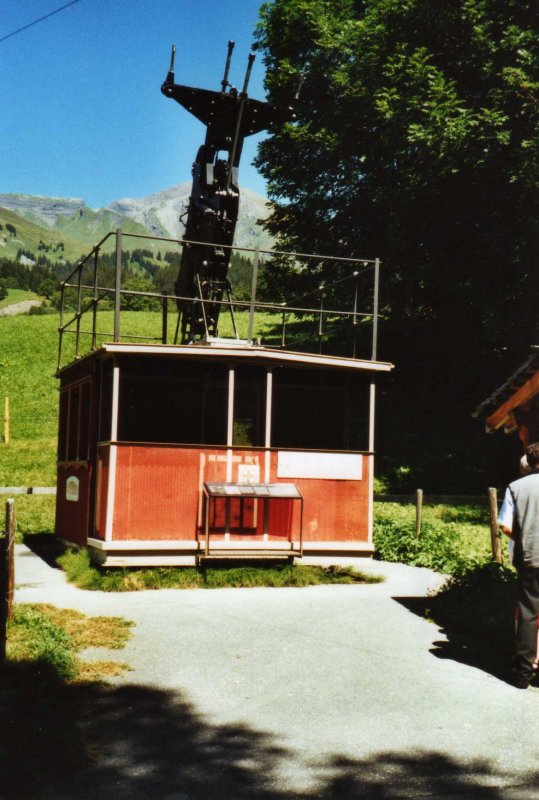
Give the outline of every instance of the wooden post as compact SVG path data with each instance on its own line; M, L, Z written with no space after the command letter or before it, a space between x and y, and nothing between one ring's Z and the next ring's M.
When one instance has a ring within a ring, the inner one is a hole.
M14 569L14 548L15 526L15 502L12 498L6 501L6 533L0 537L0 663L5 663L6 657L7 623L13 619Z
M503 558L500 533L499 534L498 515L497 490L493 487L489 487L488 492L488 501L490 521L491 544L493 560L498 563L503 564Z
M10 412L9 397L5 397L4 425L4 432L3 439L4 443L8 444L10 440Z
M417 489L416 496L416 537L419 538L421 531L422 510L423 504L423 489Z

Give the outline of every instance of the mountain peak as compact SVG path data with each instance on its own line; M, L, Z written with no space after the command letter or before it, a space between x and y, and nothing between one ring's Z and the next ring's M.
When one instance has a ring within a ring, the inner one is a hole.
M63 237L71 236L80 242L95 242L97 234L104 235L109 231L126 225L130 228L145 229L150 235L178 239L183 236L185 226L180 220L180 215L186 213L192 184L188 181L141 198L122 198L96 210L90 209L82 199L48 197L37 195L15 194L0 194L0 206L10 210L33 222L61 232ZM250 189L241 189L240 206L235 241L238 247L258 247L268 249L271 245L271 240L258 223L269 215L267 200Z

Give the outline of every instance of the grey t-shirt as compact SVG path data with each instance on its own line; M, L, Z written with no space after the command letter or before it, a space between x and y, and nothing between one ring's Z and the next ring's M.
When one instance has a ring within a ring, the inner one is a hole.
M513 496L515 508L514 530L516 542L520 540L522 547L523 564L526 566L539 568L539 473L537 471L510 484L509 488Z

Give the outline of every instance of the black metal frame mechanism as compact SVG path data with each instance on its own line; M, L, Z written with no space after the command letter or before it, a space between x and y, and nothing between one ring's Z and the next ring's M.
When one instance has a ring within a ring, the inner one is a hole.
M250 52L242 90L238 90L229 83L228 78L234 42L229 40L225 70L220 92L186 86L174 83L175 46L173 46L169 71L160 91L167 97L174 100L206 126L205 140L198 150L192 169L193 180L185 224L185 239L192 243L183 249L178 277L174 287L179 314L177 339L181 329L181 342L185 344L208 335L216 336L223 295L230 301L230 285L227 276L239 208L239 165L245 138L266 129L269 125L293 119L295 114L291 107L279 107L248 97L247 91L255 55ZM196 290L203 302L200 314L196 307L180 298L192 296Z

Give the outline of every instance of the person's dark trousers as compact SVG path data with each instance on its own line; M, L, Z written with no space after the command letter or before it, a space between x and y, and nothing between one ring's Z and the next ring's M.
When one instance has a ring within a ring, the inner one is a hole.
M537 621L539 613L539 568L533 567L522 567L518 573L518 609L515 656L513 671L518 675L530 681L534 674L532 664L535 660L537 649Z

